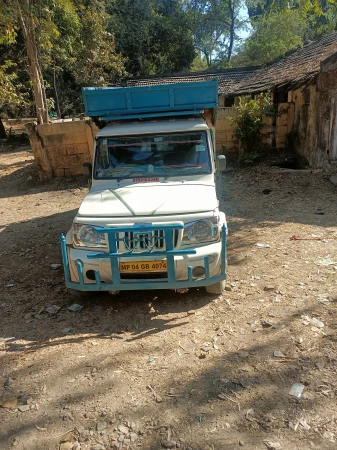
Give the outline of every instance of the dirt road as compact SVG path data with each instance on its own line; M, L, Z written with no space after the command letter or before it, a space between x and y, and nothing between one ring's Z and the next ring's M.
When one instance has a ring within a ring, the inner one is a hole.
M86 190L84 179L57 179L47 183L39 182L34 169L32 154L25 149L0 152L0 404L0 448L26 450L60 449L146 449L175 448L199 450L270 449L300 450L336 448L337 434L336 276L337 272L337 204L336 189L325 174L278 174L267 166L226 173L221 186L221 202L229 223L228 281L225 296L209 296L202 290L191 290L183 295L170 291L124 292L117 296L71 292L64 287L62 270L50 267L60 263L59 234L67 231ZM295 382L305 387L299 399L288 394ZM78 313L66 309L75 302L84 307ZM46 308L54 304L61 308L56 312L47 314ZM294 236L308 240L290 239Z

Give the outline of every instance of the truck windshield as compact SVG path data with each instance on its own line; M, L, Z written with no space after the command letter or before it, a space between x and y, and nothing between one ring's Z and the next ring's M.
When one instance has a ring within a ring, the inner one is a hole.
M117 136L97 139L94 175L98 179L105 178L123 179L125 178L160 177L204 174L212 171L206 131L193 131L181 133L153 135L125 136Z

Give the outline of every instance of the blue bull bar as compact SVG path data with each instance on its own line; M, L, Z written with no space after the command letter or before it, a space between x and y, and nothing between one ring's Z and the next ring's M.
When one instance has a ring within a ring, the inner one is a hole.
M95 227L97 232L106 234L108 238L108 246L110 253L95 253L86 255L88 259L110 259L112 278L112 283L107 283L101 280L99 270L94 271L95 279L85 283L83 272L83 263L79 260L75 262L79 281L71 281L69 261L65 236L62 234L60 239L66 286L73 289L84 291L108 291L131 290L164 289L174 289L187 288L211 285L218 282L226 279L226 226L222 226L221 241L221 269L220 273L214 276L210 276L209 256L204 257L204 267L205 273L203 277L197 278L193 277L192 266L188 266L187 276L187 280L176 280L175 263L174 257L198 253L194 249L174 250L174 231L180 229L184 228L182 224L171 224L169 225L153 225L137 227L133 226L128 227L106 228ZM137 257L157 257L166 258L167 262L167 277L153 280L143 279L131 280L133 279L121 279L119 263L119 258L134 258ZM134 252L135 247L125 246L129 251L121 253L118 251L119 243L125 241L125 237L119 237L119 233L129 233L135 231L140 234L146 232L163 231L164 236L157 238L164 241L166 251L152 251L155 245L147 243L146 247L148 251L140 252Z

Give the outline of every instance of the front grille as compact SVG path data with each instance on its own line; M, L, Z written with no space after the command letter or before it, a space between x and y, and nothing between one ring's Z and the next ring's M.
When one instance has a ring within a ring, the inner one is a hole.
M136 232L131 232L119 233L118 238L118 248L120 253L129 252L137 252L135 253L148 252L161 250L166 251L165 234L163 230L154 230L151 232L142 233L138 231ZM176 229L177 230L173 230L173 243L176 250L180 244L180 230Z

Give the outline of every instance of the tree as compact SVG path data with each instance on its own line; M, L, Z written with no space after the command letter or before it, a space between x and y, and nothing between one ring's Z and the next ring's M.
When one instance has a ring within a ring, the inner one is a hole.
M193 61L196 54L194 48L192 34L187 28L187 20L182 8L182 4L181 0L161 0L161 2L152 2L156 6L154 9L154 22L153 35L151 41L151 52L153 56L152 60L157 68L157 73L171 73L183 71L187 71Z
M264 1L260 0L246 0L249 16L253 30L250 37L245 42L232 63L236 66L263 64L283 55L289 50L295 49L302 46L309 41L317 39L337 29L337 2L333 0L268 0Z
M69 51L69 55L72 60L72 64L67 64L73 75L76 82L82 85L88 84L102 86L114 82L122 76L125 72L124 64L125 58L115 49L115 38L113 34L109 32L108 28L110 15L106 12L104 2L100 0L81 0L81 2L73 2L81 4L75 8L79 23L79 30L72 34L74 44Z
M28 97L24 87L21 82L17 73L17 65L13 62L7 59L0 62L0 113L5 109L7 109L8 105L17 106L21 105L21 107L28 104ZM5 129L1 119L1 113L0 116L0 139L6 139L7 137Z
M35 31L36 26L35 23L31 0L22 0L21 3L17 1L17 11L22 34L24 38L27 53L28 69L30 74L34 96L38 123L47 123L49 122L47 101L43 77L39 60Z
M46 91L51 91L45 81L46 77L53 86L52 94L58 101L58 90L56 84L57 76L65 70L71 71L73 79L82 84L91 83L102 85L114 80L123 73L123 58L115 52L113 38L106 30L107 18L103 1L97 0L39 0L18 0L11 2L0 0L0 42L11 46L22 35L27 55L27 65L30 76L36 109L37 118L39 123L48 122L48 105Z
M17 77L11 69L13 68L14 64L9 61L5 61L5 63L0 66L0 110L3 106L3 105L9 102L16 102L18 98L15 82ZM3 123L0 117L0 139L6 139L7 135Z
M15 45L15 29L10 10L6 6L3 2L0 2L0 27L3 31L0 35L0 111L1 113L9 107L9 105L27 105L28 98L25 87L22 83L20 76L20 72L19 65L21 61L20 54L20 50ZM6 139L7 137L6 132L0 116L0 139ZM8 51L9 46L14 47L14 51Z
M298 10L286 10L276 10L260 16L254 22L254 30L249 38L244 43L241 50L238 55L233 58L232 63L236 67L253 65L263 65L284 54L289 50L297 48L303 45L303 38L307 26L306 22Z
M205 59L208 67L211 67L213 63L224 60L228 62L231 60L236 42L239 42L238 32L244 27L244 23L240 18L240 12L242 5L242 0L185 0L185 9L189 22L189 26L193 34L195 47L202 55Z
M308 25L305 37L305 39L310 40L315 40L329 33L333 32L337 30L337 2L334 0L319 0L305 1L303 0L302 13L306 18Z
M193 72L204 71L208 69L206 59L201 57L200 53L198 53L195 58L190 68L190 71Z
M110 15L109 32L114 35L116 48L126 59L125 66L130 75L137 76L142 76L181 71L190 67L195 55L192 34L187 28L187 23L181 0L116 0L108 6L107 11Z

